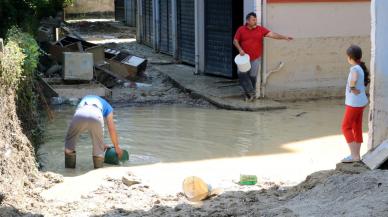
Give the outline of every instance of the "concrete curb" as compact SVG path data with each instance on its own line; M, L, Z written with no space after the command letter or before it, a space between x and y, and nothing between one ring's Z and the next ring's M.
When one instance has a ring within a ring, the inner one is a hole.
M200 90L185 84L178 78L173 76L172 73L165 72L161 67L155 67L155 69L167 77L175 86L184 91L188 93L193 97L203 99L214 105L218 108L229 110L245 111L249 111L253 112L258 111L269 111L273 110L286 109L287 106L271 100L266 99L258 100L254 103L250 102L249 103L245 102L239 98L216 97L201 91ZM210 76L209 79L213 79ZM194 75L188 75L191 76L196 76Z

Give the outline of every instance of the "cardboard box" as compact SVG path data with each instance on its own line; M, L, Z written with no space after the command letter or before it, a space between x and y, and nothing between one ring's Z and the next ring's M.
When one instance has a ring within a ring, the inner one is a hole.
M134 56L126 52L122 52L115 50L110 49L106 49L105 52L105 58L109 65L108 69L113 73L119 75L117 76L122 77L130 80L135 78L143 72L145 71L147 64L147 60L139 57Z
M49 51L52 56L52 59L56 60L57 62L62 63L63 59L63 53L66 52L84 52L93 53L94 63L98 65L104 64L105 60L104 53L104 47L100 45L93 44L80 39L68 36L67 36L51 44Z

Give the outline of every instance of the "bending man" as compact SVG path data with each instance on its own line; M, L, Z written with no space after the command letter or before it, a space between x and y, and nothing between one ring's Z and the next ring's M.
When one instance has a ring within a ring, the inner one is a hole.
M90 95L84 97L78 105L75 113L68 129L65 141L65 168L75 168L76 164L76 154L75 147L81 133L88 131L91 137L93 145L93 158L94 168L99 168L103 167L105 146L104 141L104 119L106 120L111 140L119 159L122 157L122 151L119 145L116 129L113 118L113 108L108 102L99 96Z

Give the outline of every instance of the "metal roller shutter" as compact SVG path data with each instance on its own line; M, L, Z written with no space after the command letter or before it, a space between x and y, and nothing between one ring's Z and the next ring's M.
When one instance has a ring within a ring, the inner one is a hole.
M153 7L152 0L143 0L142 3L143 18L142 22L143 28L143 36L142 40L145 45L152 47L153 45Z
M159 27L160 35L160 52L172 55L173 54L173 50L172 29L172 5L170 0L159 0L159 4L160 24L160 29Z
M181 61L189 64L194 65L195 63L195 9L195 5L194 0L178 0L177 5L177 14L178 36L178 56Z
M232 0L206 0L205 3L205 73L209 74L225 76L226 77L233 77L233 49L232 45L233 33Z

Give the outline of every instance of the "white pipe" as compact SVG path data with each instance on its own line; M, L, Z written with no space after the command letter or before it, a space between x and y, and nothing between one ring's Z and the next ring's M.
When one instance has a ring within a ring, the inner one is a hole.
M263 42L263 48L262 67L262 72L260 76L264 77L263 78L262 81L267 78L264 75L266 74L267 68L267 52L265 40ZM263 0L261 1L262 7L262 14L261 18L262 22L262 26L266 27L267 25L267 0ZM258 96L265 97L265 85L262 84L264 83L260 83L260 88L258 88L259 92Z
M262 88L262 92L264 98L265 92L265 91L268 81L268 79L271 75L272 74L279 71L283 69L284 65L285 65L284 62L280 61L278 65L275 69L272 70L267 73L264 73L264 77L262 85L263 90Z
M277 67L276 68L272 70L267 73L264 74L264 78L263 82L264 88L267 85L268 79L270 76L272 74L281 70L282 70L282 69L284 66L285 65L284 62L280 61Z

